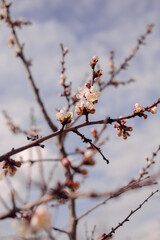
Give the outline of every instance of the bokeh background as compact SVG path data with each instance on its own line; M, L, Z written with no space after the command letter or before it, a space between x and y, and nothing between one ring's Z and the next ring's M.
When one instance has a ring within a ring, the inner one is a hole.
M124 116L132 113L137 102L144 106L150 105L160 97L160 86L159 82L160 70L159 66L160 56L160 21L159 12L160 4L158 0L149 1L143 0L139 1L133 0L83 0L79 1L69 0L13 0L11 10L13 18L23 17L34 24L23 28L18 32L21 42L25 42L25 49L26 57L34 59L32 70L35 81L40 90L40 94L49 113L55 123L56 108L61 108L66 104L64 99L58 96L62 89L59 83L61 67L60 63L61 55L59 44L63 43L70 51L66 57L67 81L72 82L72 88L75 93L78 86L92 76L89 62L94 55L98 55L100 67L104 70L102 78L106 82L109 78L108 70L109 50L115 50L115 63L117 67L129 55L136 44L138 37L144 33L147 24L152 23L156 24L152 34L148 36L146 46L142 46L126 71L121 71L116 80L124 81L134 78L135 82L128 85L115 88L111 86L105 89L96 107L96 114L90 118L94 120L103 119L107 116L115 117ZM126 184L133 178L138 177L140 169L145 166L145 156L151 157L160 144L159 131L160 116L159 112L155 115L150 114L147 120L137 118L129 121L127 125L132 126L134 130L129 138L125 141L121 138L116 137L116 130L109 125L103 137L109 136L109 140L102 149L104 154L110 159L110 164L106 166L100 155L96 154L97 164L90 172L89 176L85 181L83 187L86 191L90 189L98 192L114 190ZM14 57L14 50L7 48L7 42L11 32L4 23L0 23L0 110L6 110L11 117L24 129L30 128L30 110L34 108L36 123L42 130L40 134L45 135L50 133L37 104L21 62ZM115 200L111 201L86 217L79 226L79 239L85 239L85 225L90 233L96 224L95 236L108 231L127 216L131 210L137 207L154 189L159 189L158 185L151 188L147 187L122 196ZM116 233L114 239L131 240L135 239L144 240L160 240L160 223L159 194L157 194L121 228ZM2 113L0 119L0 154L7 152L13 147L18 147L28 143L24 135L15 136L9 131ZM21 181L27 179L28 168L24 167L18 172L16 177L11 180L16 190L23 196L24 186ZM59 212L53 209L53 222L55 226L67 227L67 209L63 208ZM0 239L7 239L2 237L16 234L9 221L0 222ZM46 148L41 153L43 157L57 157L56 148L50 143L46 143ZM1 195L6 201L10 202L9 194L10 190L6 181L2 179L0 183ZM82 213L99 201L91 201L81 200L78 204L78 214ZM69 139L68 151L73 151L75 147L81 144L80 139L70 134ZM21 155L25 159L38 157L37 152L31 150L15 156L17 160ZM63 179L63 171L60 166L56 167L53 180L53 187L57 180ZM159 171L159 160L157 156L157 164L152 168L152 172ZM34 199L39 195L34 188L30 201ZM34 167L34 179L38 180L38 169ZM90 128L81 131L89 136ZM47 175L50 165L43 166ZM0 212L6 211L2 204ZM65 239L63 235L57 239Z

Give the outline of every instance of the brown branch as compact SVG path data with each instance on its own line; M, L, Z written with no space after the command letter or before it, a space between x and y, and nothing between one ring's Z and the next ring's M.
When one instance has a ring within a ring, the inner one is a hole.
M132 53L127 57L124 60L116 70L116 68L114 64L114 51L111 51L110 54L111 54L110 61L111 69L110 74L111 74L110 78L107 83L106 83L102 86L100 86L100 90L102 90L110 85L113 85L118 86L119 84L119 82L115 80L115 78L122 70L126 70L127 66L128 68L129 63L134 57L140 48L142 46L146 44L145 39L146 41L147 36L152 32L152 28L154 27L154 24L148 24L146 27L146 32L141 36L139 38L136 45L132 51Z
M0 162L7 159L11 156L18 153L23 151L32 147L39 146L39 144L49 139L61 134L63 131L63 134L68 132L75 131L80 128L82 128L86 126L101 124L111 124L114 122L119 122L124 119L129 119L133 118L137 116L140 116L140 113L133 113L133 114L118 118L113 118L115 119L109 118L109 117L103 120L94 121L90 122L85 122L76 126L70 128L64 129L64 127L63 127L55 132L51 134L44 137L38 139L34 141L27 145L25 145L21 147L16 149L12 148L12 150L7 153L4 154L0 156ZM155 103L148 107L145 107L144 113L146 111L147 111L153 107L158 105L159 103L160 105L160 97Z
M30 203L25 204L22 206L18 208L18 207L13 210L9 210L9 211L0 215L0 219L12 218L13 217L17 214L15 213L22 211L32 209L36 206L49 202L53 200L59 199L59 197L61 193L57 194L56 193L54 194L47 194L34 201ZM67 198L67 194L66 196L64 192L63 194L62 192L63 198Z
M149 159L147 156L146 159L145 158L147 164L146 167L142 168L140 171L139 176L139 180L141 180L144 176L148 175L149 171L148 171L150 167L154 164L155 164L155 160L154 160L160 150L160 145L159 145L156 151L152 153L152 157Z
M54 159L55 158L51 158L47 159L37 159L27 160L23 160L19 161L23 164L27 164L25 163L29 164L33 164L37 163L41 161L42 162L58 162L62 159L58 158Z
M68 235L69 233L67 231L54 227L52 229L61 233L64 233Z
M23 44L21 44L18 38L17 31L16 33L15 26L16 26L12 20L10 16L10 8L9 10L10 5L9 5L4 1L6 0L2 0L2 2L6 10L6 14L5 18L6 24L7 22L11 30L13 36L15 40L15 43L18 49L17 50L18 55L17 56L21 59L27 74L27 76L29 80L34 93L37 101L40 107L42 112L45 119L48 124L48 125L52 131L57 131L57 127L54 125L49 116L44 105L39 93L39 89L37 88L30 69L30 65L26 59L25 55L24 54L23 48L24 48Z
M126 186L120 188L113 192L110 192L99 194L93 192L81 193L74 194L70 197L77 198L82 197L93 198L97 198L108 197L91 208L89 209L76 219L78 219L79 220L87 215L99 207L105 204L106 204L106 202L114 198L118 197L124 193L128 192L128 191L141 188L141 187L154 185L156 184L155 180L160 177L160 172L158 172L158 173L150 177L148 177L142 180L140 179L133 180L129 182Z
M142 208L142 207L152 196L158 192L159 192L159 190L155 190L157 191L151 193L149 196L149 197L146 198L136 209L131 211L129 215L121 222L114 228L112 228L112 230L107 234L104 233L98 240L105 240L110 238L114 234L116 230L122 226L123 226L124 223L129 221L129 218L136 212L141 208Z
M72 132L76 133L79 137L80 136L83 141L83 142L88 143L90 144L92 148L96 149L101 155L108 165L109 161L107 158L106 160L106 158L101 151L101 149L94 144L93 144L91 139L86 138L84 135L79 132L79 131L76 130Z
M60 46L62 53L61 68L61 79L60 83L63 88L63 93L60 94L61 98L63 96L65 97L68 104L67 109L69 109L71 105L70 103L71 97L71 83L72 85L71 81L68 85L66 82L66 78L67 78L65 74L66 69L65 64L65 58L66 54L70 51L69 50L68 48L64 48L63 44L61 42Z
M104 204L109 200L119 196L123 193L127 192L127 191L139 188L146 186L149 186L155 184L155 179L156 179L160 176L160 172L151 177L141 180L138 182L135 180L131 182L127 185L126 186L119 189L114 192L99 194L93 193L85 193L73 192L68 194L67 192L62 191L62 192L51 190L51 193L45 195L34 201L30 203L24 204L23 206L15 208L14 210L10 210L5 213L1 214L0 217L1 221L3 219L15 217L16 213L22 211L23 211L35 208L34 207L44 203L50 202L50 201L59 199L60 198L67 200L67 199L71 200L75 200L75 199L80 197L95 198L100 198L105 196L109 196L104 200L95 206L91 209L90 208L87 212L76 218L72 219L73 223L76 224L82 218L100 206ZM75 208L72 208L72 211L75 211ZM75 216L75 215L76 214L72 215ZM75 238L70 238L73 239Z

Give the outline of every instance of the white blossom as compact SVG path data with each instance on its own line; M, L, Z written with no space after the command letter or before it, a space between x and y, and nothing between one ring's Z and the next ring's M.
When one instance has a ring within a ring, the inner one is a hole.
M152 114L156 114L157 112L157 106L155 106L151 108L150 111Z
M95 151L91 149L87 149L84 154L84 158L85 160L89 160L92 159L93 155L94 157Z
M93 86L89 89L90 90L86 92L85 95L86 100L90 102L94 102L98 100L98 97L102 94L98 91L97 91L95 87Z
M89 90L90 89L85 86L81 87L79 87L78 90L78 94L76 96L78 99L85 98L85 95Z
M94 109L94 104L91 102L87 102L86 105L87 110L91 111L92 110Z
M72 112L67 112L67 108L65 107L62 109L58 112L57 111L56 118L56 119L62 123L66 120L72 118L73 114Z
M33 230L36 231L44 230L48 231L50 230L52 226L52 222L51 219L52 217L50 212L47 206L45 205L41 205L39 206L38 206L31 220L31 223L30 223Z
M83 114L84 106L84 102L82 98L79 102L78 100L78 102L75 106L75 113L79 115Z
M98 56L93 56L92 59L93 62L96 63L97 63L99 59Z
M145 110L145 108L138 103L137 102L134 106L135 111L133 112L137 113Z

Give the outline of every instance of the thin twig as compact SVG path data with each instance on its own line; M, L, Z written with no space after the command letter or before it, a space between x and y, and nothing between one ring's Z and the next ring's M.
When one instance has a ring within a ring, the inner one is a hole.
M94 192L88 193L90 192L84 193L78 193L77 196L76 195L76 194L71 197L76 197L78 198L81 197L93 198L108 197L91 208L89 209L77 218L79 220L84 217L88 215L88 214L92 212L99 207L105 204L110 200L114 198L118 197L124 193L125 193L131 190L140 188L146 186L155 185L155 180L160 177L160 172L158 172L158 173L149 178L148 177L142 180L137 179L135 180L130 181L126 186L120 188L113 192L111 192L100 194L92 193Z
M133 59L140 48L140 46L142 46L146 44L145 41L148 35L152 32L152 27L153 29L154 24L148 24L146 28L146 32L141 36L139 38L136 45L132 51L132 53L127 57L124 60L116 70L116 68L114 64L114 51L109 52L111 53L110 63L111 67L110 75L111 74L110 78L107 83L106 83L102 86L100 86L100 90L102 91L103 90L110 85L118 86L119 84L119 82L115 80L115 78L122 70L126 70L126 69L128 66L130 61ZM130 80L129 83L131 82Z
M101 149L94 144L93 145L92 140L87 138L82 134L78 131L76 130L72 131L77 134L77 135L81 137L81 138L85 143L89 143L90 144L92 148L96 149L101 155L108 165L109 161L104 155L101 151Z
M59 232L64 233L68 235L69 233L67 231L54 227L52 229Z
M17 50L19 54L18 55L22 61L23 64L27 74L27 76L29 80L36 98L37 101L40 107L42 112L45 119L52 131L57 131L57 127L54 125L49 116L47 112L43 102L41 98L39 93L39 89L37 88L30 69L30 65L28 63L24 54L23 47L24 47L23 44L21 44L18 38L17 32L16 32L14 23L13 23L11 18L10 15L10 8L9 10L10 5L8 6L5 1L6 0L2 0L3 3L6 9L6 16L5 20L8 24L11 30L12 34L13 35L15 40L15 44L17 45L18 50Z
M152 196L158 192L159 192L159 190L155 190L157 191L151 193L149 196L149 197L146 198L136 209L131 211L129 215L121 222L114 228L112 228L112 230L107 234L104 233L98 240L105 240L111 237L119 227L123 226L124 223L130 220L128 219L136 212L141 208L142 208L142 207Z

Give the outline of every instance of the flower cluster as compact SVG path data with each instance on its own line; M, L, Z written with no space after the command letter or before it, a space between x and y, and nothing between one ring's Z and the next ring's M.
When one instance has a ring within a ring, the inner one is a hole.
M20 161L16 161L12 159L7 159L9 160L4 160L1 165L2 169L4 169L2 173L1 172L1 177L6 176L8 173L10 176L14 176L17 170L17 168L21 167L21 163Z
M134 106L134 113L138 113L143 112L145 111L145 107L142 106L138 103L137 102Z
M143 116L145 120L147 117L147 115L143 113L145 112L143 111L147 111L153 113L151 114L156 114L157 112L157 105L156 107L154 102L152 105L154 106L150 108L146 108L142 106L138 103L137 102L134 106L134 113L138 113L141 118Z
M52 224L52 220L51 222L52 217L50 212L47 206L45 205L41 205L39 206L38 206L34 213L32 215L28 212L24 213L19 220L14 221L13 224L16 227L19 234L24 237L25 236L29 234L36 234L40 231L43 230L47 231L47 232L51 230Z
M98 101L98 97L102 94L93 86L90 86L90 84L85 84L84 86L78 89L77 99L78 97L79 101L76 103L75 108L75 113L79 115L85 114L83 115L85 115L89 113L94 114L92 113L95 113L94 103L95 105Z
M118 131L117 135L118 137L123 136L123 139L127 139L128 136L130 136L129 132L133 131L133 128L132 127L128 127L125 125L127 121L127 119L124 119L120 121L120 124L114 124L114 129L115 127Z
M72 112L68 112L66 107L64 107L64 108L58 111L56 115L56 119L61 122L61 124L65 125L66 124L70 123L72 118L73 114Z

